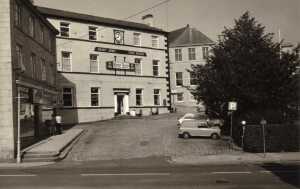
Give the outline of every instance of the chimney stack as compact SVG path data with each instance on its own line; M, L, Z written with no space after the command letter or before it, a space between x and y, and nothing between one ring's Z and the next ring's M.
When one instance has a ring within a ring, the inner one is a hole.
M142 17L143 23L151 27L154 27L154 18L152 14L148 14Z

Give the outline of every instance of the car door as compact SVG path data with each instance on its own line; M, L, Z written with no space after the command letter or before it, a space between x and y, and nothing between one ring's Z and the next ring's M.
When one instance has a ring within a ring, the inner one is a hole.
M203 121L198 121L197 124L197 132L196 130L197 136L206 136L207 129L206 131L207 124Z
M211 127L207 124L205 124L202 129L202 133L203 135L201 136L210 136L212 131Z

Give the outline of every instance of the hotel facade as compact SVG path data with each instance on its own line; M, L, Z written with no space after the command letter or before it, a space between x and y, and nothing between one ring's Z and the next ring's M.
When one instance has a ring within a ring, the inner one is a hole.
M169 44L170 66L170 73L172 100L172 106L178 110L186 112L195 111L197 106L201 111L205 111L205 107L200 103L200 104L195 100L193 95L191 94L191 90L195 89L197 85L195 77L192 73L187 70L191 70L192 65L203 65L206 63L206 59L209 55L212 45L214 45L214 42L201 32L195 28L188 26L169 32Z
M21 139L22 148L35 142L43 135L47 135L47 128L44 123L46 119L51 119L51 115L57 99L56 80L56 51L55 36L58 32L36 9L29 0L0 0L0 34L1 38L0 45L0 81L1 85L0 90L0 159L14 159L17 149L17 138ZM18 138L18 124L20 127L20 134Z
M143 17L144 24L111 19L82 14L60 10L39 7L38 9L60 32L56 39L57 47L57 51L58 87L61 93L60 103L61 103L60 111L64 124L89 122L113 118L118 115L138 114L145 115L165 113L169 112L170 108L170 94L169 67L167 41L167 33L157 28L153 27L153 15L147 15Z

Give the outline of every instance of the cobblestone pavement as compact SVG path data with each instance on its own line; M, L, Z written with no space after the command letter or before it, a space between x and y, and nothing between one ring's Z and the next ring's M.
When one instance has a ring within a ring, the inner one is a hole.
M86 131L74 147L68 156L64 161L78 161L101 160L109 160L126 159L150 157L161 156L174 158L189 155L209 155L235 153L229 146L228 142L221 139L219 140L214 140L206 138L194 138L186 140L177 137L177 120L178 114L167 114L163 115L151 116L145 118L137 119L127 119L103 121L91 124L85 124L77 126L77 127L85 129Z

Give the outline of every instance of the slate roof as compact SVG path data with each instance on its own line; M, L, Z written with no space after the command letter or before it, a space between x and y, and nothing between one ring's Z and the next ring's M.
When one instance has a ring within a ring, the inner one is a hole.
M201 32L195 28L193 28L188 25L187 26L170 32L169 33L168 37L169 41L169 47L178 47L187 46L206 45L210 45L214 44L214 41L213 41Z
M58 34L59 33L57 29L37 10L36 6L34 6L30 0L23 0L22 3L24 3L38 18L48 27L56 34Z
M72 20L82 22L98 24L108 26L113 26L122 28L126 29L126 28L138 30L151 32L156 33L161 33L165 34L168 32L166 32L161 29L149 26L145 24L114 19L102 17L95 16L91 15L72 12L68 11L49 8L43 7L37 7L37 8L44 16L52 18L63 18L67 20Z

